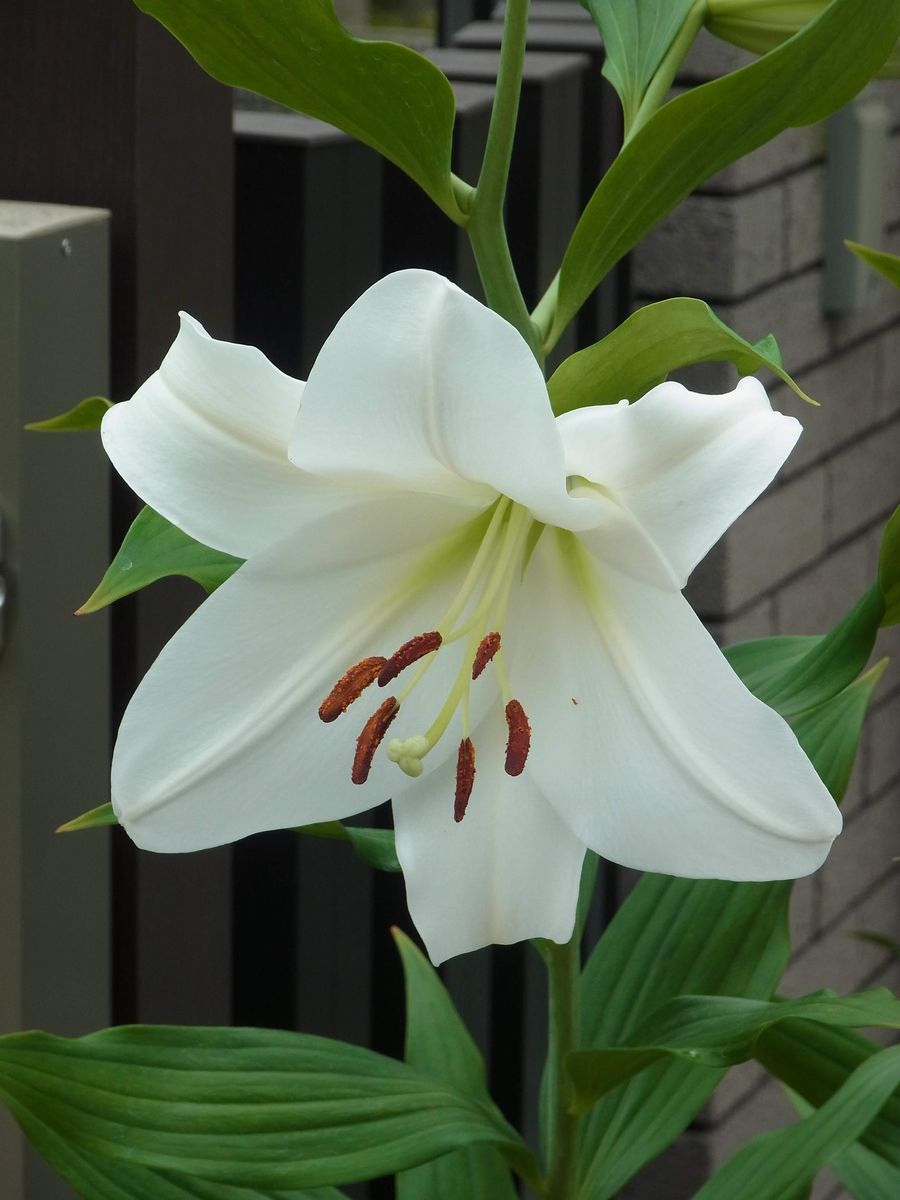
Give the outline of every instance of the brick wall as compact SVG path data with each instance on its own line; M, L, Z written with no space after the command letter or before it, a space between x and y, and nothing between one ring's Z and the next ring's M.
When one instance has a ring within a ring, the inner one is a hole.
M718 315L750 341L775 331L788 369L822 408L804 406L783 384L769 387L774 405L799 417L806 429L797 450L770 491L742 518L697 573L688 590L691 601L723 644L771 634L816 633L828 630L874 579L881 526L900 498L900 293L872 278L870 303L863 311L838 317L825 316L822 306L826 130L814 127L789 132L714 178L661 225L634 255L635 305L677 294L697 295L711 303ZM900 936L900 874L892 859L900 853L900 662L897 658L878 691L844 807L847 826L822 872L796 885L792 921L795 954L784 983L785 994L801 994L823 986L849 991L882 984L900 989L900 965L882 950L851 936L861 927ZM749 1065L731 1072L701 1121L675 1152L666 1195L686 1196L749 1137L793 1118L779 1090L758 1067ZM900 251L900 88L875 83L870 91L892 107L889 210L882 247ZM739 66L748 56L704 36L686 65L683 83L698 82ZM697 369L686 381L713 392L729 389L735 376L730 368L712 364ZM817 1200L834 1200L844 1194L834 1178L822 1176L814 1194ZM653 1174L627 1191L634 1198L656 1195ZM878 656L900 650L900 636L882 635ZM673 1192L671 1178L680 1165L681 1181Z

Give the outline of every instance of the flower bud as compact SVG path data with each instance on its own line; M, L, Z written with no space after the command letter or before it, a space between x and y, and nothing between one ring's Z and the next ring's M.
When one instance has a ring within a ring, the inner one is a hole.
M707 0L706 26L712 34L732 44L763 55L795 34L827 6L828 0ZM900 78L900 45L897 45L878 75L882 78Z

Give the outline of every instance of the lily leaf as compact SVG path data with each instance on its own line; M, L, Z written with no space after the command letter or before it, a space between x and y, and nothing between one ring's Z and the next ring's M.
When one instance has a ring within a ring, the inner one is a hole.
M626 129L631 127L649 84L693 5L695 0L618 0L614 3L604 0L583 0L600 32L606 54L603 73L616 90L622 103Z
M86 1200L346 1200L345 1194L332 1187L284 1191L261 1190L230 1185L222 1182L211 1183L201 1178L163 1171L109 1159L74 1146L36 1114L10 1100L10 1108L29 1140L48 1164Z
M346 825L339 821L326 822L297 827L296 832L305 835L331 840L339 840L349 842L358 856L369 865L377 869L394 873L400 872L401 868L396 854L394 832L390 830L373 829Z
M829 1162L854 1200L895 1200L900 1194L900 1170L858 1142L829 1158ZM799 1114L805 1118L816 1110L789 1088L785 1088L786 1093Z
M824 11L793 37L748 67L680 95L657 111L625 146L594 193L578 223L563 259L550 341L551 345L606 274L655 224L706 179L790 127L819 122L850 100L880 69L900 35L900 0L888 0L867 10L865 21L860 20L858 0L833 0Z
M603 340L567 358L553 374L547 385L555 414L559 414L588 405L616 403L624 399L637 400L677 369L700 362L725 361L732 362L743 376L766 368L787 383L803 401L814 403L783 368L777 344L771 335L752 345L725 325L705 302L690 298L674 298L645 306L630 316Z
M385 830L348 826L338 821L332 821L298 827L294 832L322 839L347 841L359 857L370 866L380 870L396 873L401 870L396 854L393 830ZM86 812L59 827L56 832L66 833L111 826L118 824L112 805L107 803Z
M578 1052L568 1056L567 1067L573 1081L578 1111L586 1111L597 1099L658 1061L674 1056L710 1068L728 1067L753 1057L758 1039L767 1029L783 1020L799 1019L852 1028L875 1026L900 1029L900 1003L887 988L841 998L831 991L821 991L799 999L768 1002L728 996L682 996L674 998L657 1011L630 1037L628 1045Z
M29 423L25 427L28 431L43 432L81 432L99 429L104 415L112 406L112 402L100 396L93 396L84 399L67 412L36 422Z
M900 256L895 255L873 249L852 241L848 240L844 243L854 254L876 270L892 283L896 287L900 288Z
M882 535L877 583L866 592L842 621L825 636L775 637L738 644L724 649L725 656L753 693L786 717L791 718L831 698L858 676L868 662L879 629L900 622L900 512L898 508L888 521Z
M861 1065L878 1056L880 1048L867 1038L850 1030L806 1022L787 1021L766 1031L757 1044L756 1057L766 1070L816 1108L825 1105ZM896 1168L900 1168L900 1094L889 1097L873 1121L858 1137L865 1147Z
M40 1121L80 1153L112 1162L201 1179L238 1188L287 1190L363 1180L402 1170L471 1144L496 1144L534 1183L540 1179L530 1152L496 1109L413 1071L409 1066L365 1049L326 1039L272 1030L147 1027L114 1028L81 1038L64 1039L38 1032L0 1037L0 1094L18 1117Z
M874 1121L879 1111L900 1083L900 1045L874 1055L855 1069L842 1086L814 1113L796 1125L754 1138L740 1150L695 1195L694 1200L779 1200L795 1194L800 1186L809 1181L833 1158L852 1146Z
M400 930L394 930L394 938L402 959L406 989L407 1019L405 1057L409 1065L464 1092L489 1102L483 1060L437 973L413 943ZM473 1146L402 1173L397 1178L397 1200L475 1200L515 1200L516 1195L509 1169L498 1152L490 1146Z
M881 623L883 628L900 623L900 507L892 515L885 528L882 538L880 550L878 580L882 594L885 608Z
M144 507L129 529L120 548L96 589L78 611L78 616L95 612L117 600L167 576L180 575L194 580L210 594L242 565L242 560L199 543L152 509Z
M332 0L136 0L137 6L158 20L181 42L211 76L228 85L241 87L336 126L378 151L414 179L451 219L463 224L465 219L455 197L450 166L455 106L453 89L441 71L417 52L395 43L362 40L351 36L338 22Z
M789 958L788 907L792 886L791 882L753 883L676 879L648 874L642 878L595 947L584 973L582 987L583 1047L596 1049L627 1044L660 1005L679 995L741 996L751 1000L770 1001ZM600 1100L586 1116L583 1140L582 1194L601 1200L615 1196L635 1173L674 1140L695 1117L722 1077L723 1069L697 1065L684 1057L658 1061ZM861 679L814 710L795 727L799 741L832 795L839 799L852 767L867 702L877 679ZM759 1039L757 1048L767 1040L768 1032Z
M84 830L111 826L119 824L111 804L107 803L91 809L58 827L56 833L62 833L75 832Z

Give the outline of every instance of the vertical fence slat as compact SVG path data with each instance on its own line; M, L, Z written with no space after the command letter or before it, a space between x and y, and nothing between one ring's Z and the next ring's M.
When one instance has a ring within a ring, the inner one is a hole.
M96 437L26 433L23 424L61 412L82 396L105 391L108 383L108 214L97 209L0 202L0 569L6 589L0 667L0 956L4 968L0 997L0 1032L38 1027L73 1036L110 1023L109 837L106 831L57 837L54 828L106 797L109 747L108 620L102 615L76 621L72 612L91 590L106 561L108 533L108 468ZM0 1133L3 1194L9 1200L60 1200L71 1193L36 1157L25 1153L22 1138L4 1113Z
M231 92L213 83L164 29L123 0L101 0L74 5L65 0L35 0L27 5L4 5L0 25L0 73L5 85L0 131L0 194L9 198L101 206L112 210L112 398L125 399L158 364L176 332L178 308L190 310L220 337L231 332ZM229 1016L230 959L229 852L179 858L136 855L122 838L115 838L116 1019L223 1021ZM196 599L177 590L156 587L113 613L113 707L119 712L142 671ZM123 488L118 488L113 537L122 535L135 508Z

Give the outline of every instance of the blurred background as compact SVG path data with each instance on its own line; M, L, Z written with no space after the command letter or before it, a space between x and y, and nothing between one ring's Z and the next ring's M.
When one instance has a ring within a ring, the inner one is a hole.
M345 1038L397 1055L402 1049L403 987L388 930L394 922L411 933L399 877L372 874L346 847L281 833L183 859L138 854L118 830L55 837L56 825L108 799L107 767L114 729L133 688L162 645L202 597L187 581L162 582L102 614L76 620L70 615L93 589L138 508L109 470L95 435L25 435L21 427L98 392L122 401L160 364L184 307L217 335L260 345L282 369L303 377L338 316L374 279L401 266L428 266L479 292L465 240L397 170L335 129L211 82L165 31L122 0L34 0L0 15L0 574L6 586L0 653L0 1028L80 1033L115 1021L276 1025ZM697 571L688 595L719 641L827 630L873 581L881 526L897 502L900 441L900 297L843 251L842 238L900 250L900 91L879 83L824 126L791 131L708 182L615 271L583 312L559 353L595 341L638 305L676 294L698 295L751 342L774 330L791 373L823 406L812 411L769 379L774 404L801 417L807 432L782 477ZM508 208L510 240L531 303L551 280L580 210L619 143L617 102L601 77L602 49L592 23L575 0L535 0ZM793 916L795 956L784 991L900 985L900 969L889 949L853 936L861 928L898 936L900 895L894 858L900 851L900 667L882 682L845 806L847 827L822 873L796 886ZM454 170L474 182L487 129L500 33L498 14L478 0L338 0L338 11L352 32L402 39L429 54L453 82L458 108ZM443 970L485 1054L495 1096L515 1123L532 1109L543 1053L542 971L527 946L479 952ZM633 1200L687 1197L746 1136L789 1119L778 1093L753 1066L733 1071L695 1126L622 1193ZM0 1191L7 1200L58 1200L72 1194L24 1149L13 1123L0 1112ZM739 66L751 57L702 35L675 85L688 88ZM588 931L595 938L632 883L628 871L605 870ZM686 377L695 387L722 392L734 385L732 368L710 364ZM381 1181L352 1194L384 1200L391 1186ZM815 1196L834 1200L840 1192L825 1178Z

